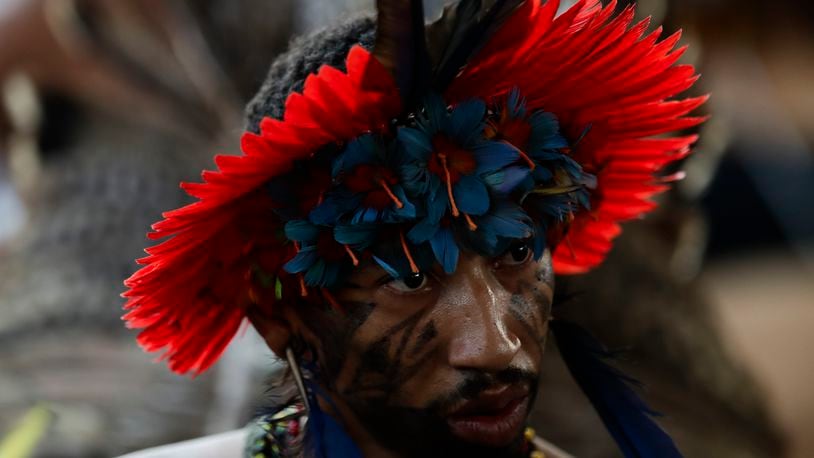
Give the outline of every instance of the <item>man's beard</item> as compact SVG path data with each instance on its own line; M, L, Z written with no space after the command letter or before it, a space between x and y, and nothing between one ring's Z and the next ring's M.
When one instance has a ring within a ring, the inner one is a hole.
M524 456L522 446L524 441L522 428L511 443L503 447L494 447L466 442L453 435L443 415L453 406L463 401L475 399L488 389L501 385L527 384L529 388L529 409L533 404L539 382L539 375L516 368L511 368L495 374L490 374L478 371L466 372L464 381L452 392L437 399L424 408L412 408L390 405L383 400L344 398L364 426L383 447L410 457L435 457L514 458Z

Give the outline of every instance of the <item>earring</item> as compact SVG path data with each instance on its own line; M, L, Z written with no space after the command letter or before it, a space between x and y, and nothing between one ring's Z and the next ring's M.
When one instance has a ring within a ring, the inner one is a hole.
M307 415L311 412L309 401L309 397L304 382L302 372L292 349L289 346L286 350L286 358L290 369L293 375L295 382L297 388L304 405Z

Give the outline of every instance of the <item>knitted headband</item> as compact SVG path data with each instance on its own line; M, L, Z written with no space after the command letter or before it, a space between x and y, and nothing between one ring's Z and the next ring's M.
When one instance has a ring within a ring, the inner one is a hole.
M129 327L143 329L137 340L147 351L163 351L172 371L200 373L214 363L237 332L249 308L296 305L303 296L318 297L341 309L331 293L358 264L375 263L395 278L405 278L438 264L448 273L454 272L461 249L495 257L514 243L525 243L538 259L549 245L557 274L584 273L602 262L620 230L619 222L637 217L657 206L648 198L666 190L673 177L655 177L664 166L687 155L695 137L664 135L700 123L704 118L685 116L706 101L705 97L670 101L698 79L692 66L675 64L685 48L675 49L679 33L660 41L661 28L645 36L649 20L631 26L634 14L631 7L614 16L615 1L603 8L598 0L583 0L557 17L559 1L460 1L434 23L426 27L420 1L380 1L376 39L372 51L357 44L347 54L343 71L327 64L305 78L302 91L289 94L280 118L266 117L259 124L259 132L246 132L242 138L243 156L216 156L217 172L203 172L204 183L181 185L198 202L166 214L148 237L167 240L147 250L143 268L126 281L126 319Z

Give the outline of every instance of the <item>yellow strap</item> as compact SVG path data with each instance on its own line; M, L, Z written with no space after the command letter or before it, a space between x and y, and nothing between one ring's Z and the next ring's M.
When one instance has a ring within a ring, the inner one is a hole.
M0 458L26 458L31 456L38 443L46 432L51 420L51 414L46 407L40 405L29 410L23 417L17 426L4 438L0 442Z

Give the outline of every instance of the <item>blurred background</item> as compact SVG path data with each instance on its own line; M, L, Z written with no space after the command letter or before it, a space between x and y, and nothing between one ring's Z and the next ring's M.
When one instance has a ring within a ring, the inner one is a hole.
M0 0L0 456L84 457L107 456L241 427L263 401L264 381L274 359L248 330L209 374L193 379L178 377L140 351L120 320L122 281L133 272L147 242L143 234L162 212L189 202L176 184L197 178L215 153L238 153L243 107L260 85L274 56L285 50L290 38L371 8L373 0ZM606 265L586 278L559 280L562 287L579 292L563 313L586 325L612 347L629 349L621 364L647 384L646 393L688 456L810 456L814 445L814 358L807 353L814 343L814 75L814 5L804 0L641 0L637 16L665 24L665 35L683 28L682 43L692 45L684 61L697 65L703 76L693 93L713 95L703 110L714 115L703 127L696 153L681 166L689 176L662 200L661 210L645 220L630 223ZM547 357L546 380L532 421L543 436L579 456L618 456L609 439L555 356ZM425 1L430 15L436 15L444 1Z

